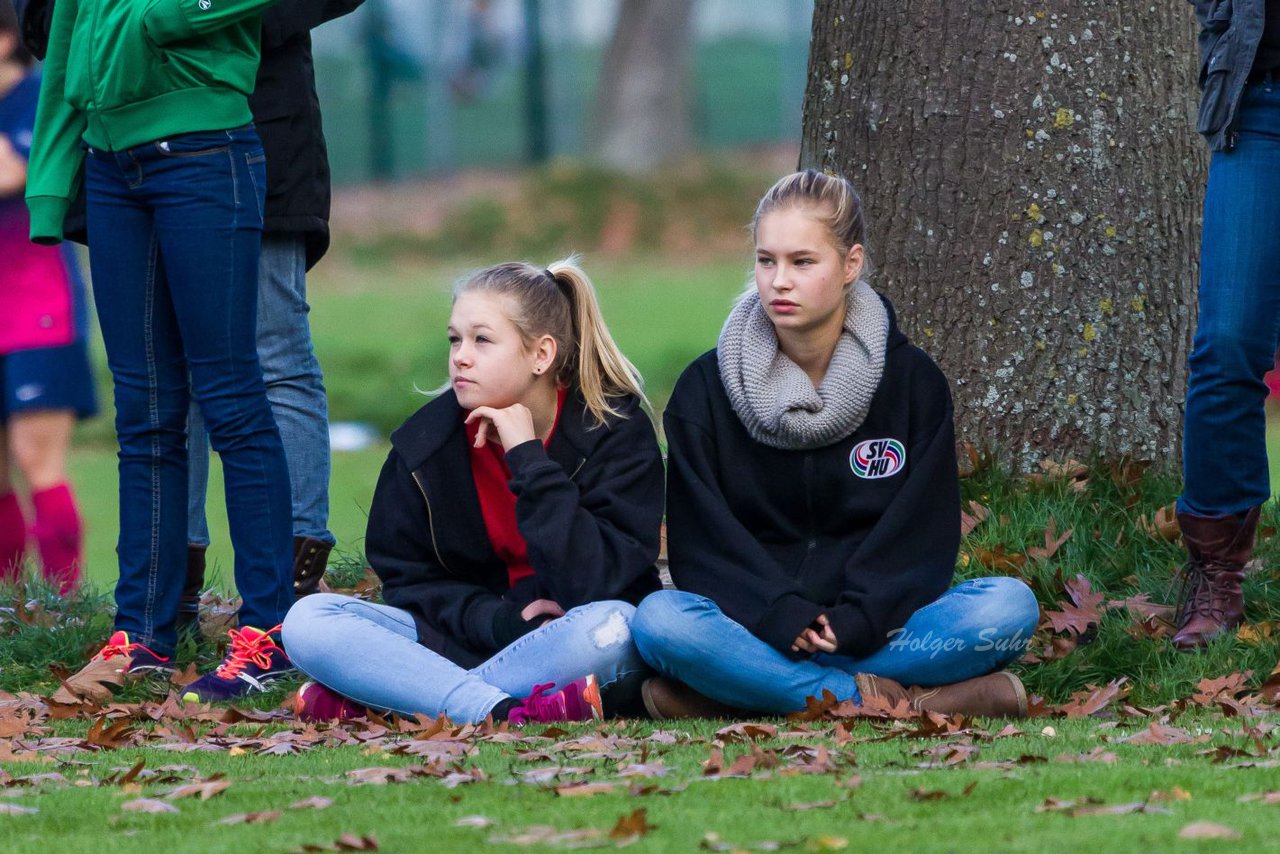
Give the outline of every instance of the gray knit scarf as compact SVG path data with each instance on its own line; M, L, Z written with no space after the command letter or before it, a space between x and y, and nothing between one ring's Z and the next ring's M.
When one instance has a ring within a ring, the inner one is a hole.
M734 411L754 439L772 448L804 450L827 446L849 436L862 424L883 373L889 322L886 307L870 286L860 280L851 288L841 336L824 379L816 390L807 373L780 351L775 330L756 293L749 293L732 310L720 335L717 354L721 378Z

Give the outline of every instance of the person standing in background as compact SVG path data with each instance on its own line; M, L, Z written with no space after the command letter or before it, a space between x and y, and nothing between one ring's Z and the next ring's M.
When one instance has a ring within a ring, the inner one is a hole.
M311 344L305 274L319 261L329 246L330 173L312 62L310 29L353 11L365 0L281 0L263 12L260 67L250 105L267 159L267 192L259 276L257 346L271 408L286 451L292 497L294 593L300 597L317 591L336 537L328 530L330 462L327 401L321 370ZM205 557L210 540L205 511L209 463L207 435L197 407L192 405L188 424L190 476L187 573L180 605L179 625L194 626L205 578Z
M250 106L267 158L267 193L260 261L257 345L269 400L286 450L292 498L294 591L299 597L317 591L336 538L328 529L329 446L327 402L321 369L312 349L306 295L306 274L325 253L329 245L330 173L314 76L310 32L315 27L356 10L365 0L280 0L262 13L261 58ZM188 418L189 471L187 568L179 609L179 627L194 627L205 582L206 554L210 541L205 509L208 481L208 435L194 402ZM46 50L54 0L18 0L26 46L40 58ZM68 238L83 243L83 193L69 211L64 227Z
M83 285L71 248L36 246L28 242L29 219L23 198L40 85L40 76L32 71L33 56L20 44L18 15L7 0L0 0L0 258L5 259L0 271L0 580L15 581L21 574L29 534L35 540L43 575L65 596L76 587L82 570L83 526L66 469L66 457L76 419L95 415L97 408L86 344L88 323ZM35 522L30 526L10 476L16 463L28 489Z
M1190 358L1183 449L1184 490L1177 503L1177 518L1188 553L1174 645L1182 651L1195 651L1236 628L1244 618L1243 570L1253 551L1261 507L1271 496L1266 444L1265 402L1268 392L1264 376L1273 365L1280 328L1280 0L1192 0L1199 24L1201 102L1197 126L1212 151L1204 206L1198 322Z

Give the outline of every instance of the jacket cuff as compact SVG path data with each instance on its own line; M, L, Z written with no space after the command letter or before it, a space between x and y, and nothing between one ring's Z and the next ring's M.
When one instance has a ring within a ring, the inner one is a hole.
M504 601L494 613L492 632L496 647L503 648L534 629L536 624L521 618L522 607L518 604Z
M179 0L159 0L150 6L144 14L143 25L146 34L158 47L192 37L195 33Z
M758 622L754 633L764 641L785 654L793 656L797 654L790 649L793 643L803 630L809 626L824 609L820 606L796 594L787 594L774 602L766 611Z
M826 612L831 628L836 638L838 653L845 656L862 657L873 652L884 644L873 637L871 627L856 607L848 603L828 609Z
M56 245L63 240L63 222L69 206L69 200L54 196L33 196L26 199L30 217L30 238L32 242L45 245Z
M505 456L508 466L514 474L519 468L528 466L543 461L550 461L542 442L536 439L531 439L512 448L506 452Z

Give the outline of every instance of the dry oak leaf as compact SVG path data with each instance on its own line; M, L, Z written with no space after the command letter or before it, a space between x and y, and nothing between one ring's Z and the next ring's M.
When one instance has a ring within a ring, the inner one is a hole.
M716 731L715 738L724 744L757 741L776 738L778 734L777 726L757 723L736 723Z
M1139 515L1136 526L1145 533L1154 538L1170 542L1176 541L1180 536L1181 532L1176 517L1176 504L1172 503L1161 508L1154 513L1151 519Z
M990 516L990 509L971 499L961 511L961 536L966 536Z
M1177 836L1182 839L1240 839L1242 834L1230 827L1210 822L1194 822L1183 827Z
M360 836L349 833L343 833L333 844L325 846L312 844L301 845L297 850L301 852L327 852L331 851L344 852L379 851L379 845L374 835Z
M224 791L232 785L231 780L219 779L209 780L209 781L188 784L172 789L163 796L168 800L174 800L198 796L200 800L205 801Z
M1089 580L1080 574L1074 579L1066 582L1064 587L1072 602L1059 602L1061 610L1044 612L1044 616L1055 632L1066 633L1077 637L1084 634L1092 625L1096 625L1101 619L1104 594L1093 592Z
M647 822L647 812L646 808L640 808L627 815L621 816L609 832L608 836L619 844L627 844L653 831L657 826Z
M26 815L39 813L39 809L35 807L28 807L17 804L4 802L0 802L0 815Z
M1207 707L1215 705L1220 699L1225 698L1233 699L1248 690L1247 681L1252 675L1252 670L1244 673L1235 672L1223 677L1202 679L1196 686L1197 693L1190 699L1196 705Z
M1049 516L1044 534L1045 548L1034 547L1027 550L1027 556L1034 559L1047 560L1054 556L1066 541L1072 536L1074 529L1068 529L1059 536L1056 531L1056 521L1053 516Z
M271 822L277 820L282 814L278 811L259 811L247 813L230 815L216 822L219 825L256 824Z
M1129 690L1126 684L1129 677L1121 677L1100 688L1090 684L1084 691L1076 692L1068 702L1054 707L1055 711L1069 718L1086 717L1094 715L1112 703L1127 696Z
M114 689L122 687L125 681L124 669L127 659L120 657L114 657L110 659L93 659L78 671L65 679L51 697L54 702L66 705L100 705L108 702L113 698Z
M176 813L180 811L171 804L161 800L146 798L141 798L123 803L121 807L123 811L149 813Z
M313 796L292 803L287 807L292 810L313 809L325 809L333 805L333 800L322 796Z

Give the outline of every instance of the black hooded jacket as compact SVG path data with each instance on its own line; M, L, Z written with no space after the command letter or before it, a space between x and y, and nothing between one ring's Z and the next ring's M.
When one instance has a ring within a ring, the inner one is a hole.
M863 423L848 439L811 451L773 449L752 439L733 410L721 380L715 350L697 359L680 377L664 415L668 449L667 521L670 568L676 587L713 599L727 615L782 652L791 655L791 643L822 613L828 614L841 654L860 658L880 648L914 611L939 597L951 584L960 540L960 506L951 398L947 381L933 361L898 330L891 305L884 373Z
M620 599L634 603L660 587L654 561L658 557L663 495L663 465L652 423L634 398L622 402L623 417L592 429L581 393L571 390L548 447L533 439L505 454L516 499L517 526L526 543L534 574L510 588L505 564L493 551L484 523L471 471L463 412L451 390L421 408L392 434L392 449L381 472L370 510L365 544L368 561L382 581L384 602L413 614L421 644L466 667L474 666L537 625L520 619L522 607L538 598L552 599L566 610L595 601Z

